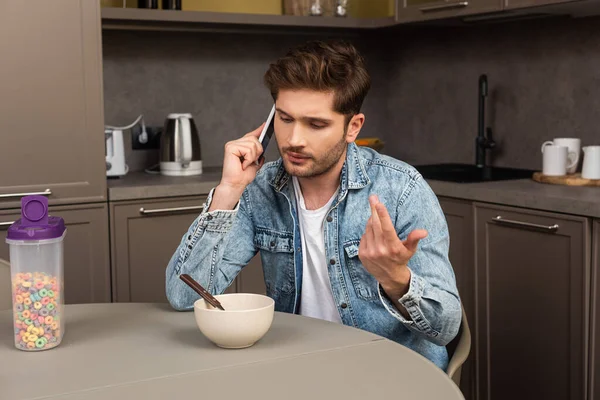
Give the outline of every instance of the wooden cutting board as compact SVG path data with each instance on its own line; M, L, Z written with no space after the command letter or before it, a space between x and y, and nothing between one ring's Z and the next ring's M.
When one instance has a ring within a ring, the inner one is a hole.
M593 186L600 187L600 180L595 180L582 178L580 173L566 175L564 176L547 176L538 171L533 174L533 180L542 183L561 185L574 186Z

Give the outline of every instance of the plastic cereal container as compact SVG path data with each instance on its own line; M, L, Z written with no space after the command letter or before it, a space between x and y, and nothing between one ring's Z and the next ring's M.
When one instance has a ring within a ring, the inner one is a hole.
M48 199L43 196L27 196L21 199L21 217L9 227L6 240L10 248L11 279L15 346L20 350L31 351L39 351L54 348L60 344L64 334L63 243L66 232L63 218L48 216Z

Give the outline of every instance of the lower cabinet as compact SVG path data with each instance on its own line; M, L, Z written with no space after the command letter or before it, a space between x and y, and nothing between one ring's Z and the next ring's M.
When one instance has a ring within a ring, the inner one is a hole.
M592 400L600 399L600 220L595 220L593 224L593 241L592 264L592 292L591 333L590 337L591 341L589 362L590 366L590 384L589 399Z
M254 293L266 295L266 289L260 256L260 253L257 254L246 267L244 267L238 277L237 287L237 291L241 293Z
M475 269L474 229L474 217L473 206L471 202L446 198L439 198L440 204L446 218L450 236L449 258L454 270L461 301L465 311L473 339L475 335ZM466 400L475 400L475 347L473 342L469 357L462 368L460 388Z
M167 302L165 290L165 274L167 265L185 233L201 211L206 198L202 196L157 200L113 202L110 207L113 282L113 300L119 302ZM242 271L225 293L235 292L266 293L260 259L258 254Z
M66 225L67 231L64 241L64 270L65 300L67 304L109 302L111 301L108 213L106 202L100 204L73 205L67 206L50 206L49 211L50 215L62 217ZM20 210L0 210L0 258L9 260L9 246L4 242L8 227L11 223L20 217Z
M188 228L201 211L206 197L189 197L167 200L153 200L110 203L111 235L111 249L113 280L113 300L119 302L167 302L165 290L165 274L168 263Z
M586 399L590 282L590 224L587 218L505 207L475 204L477 334L476 339L476 351L478 363L477 386L479 400L529 399L562 400Z

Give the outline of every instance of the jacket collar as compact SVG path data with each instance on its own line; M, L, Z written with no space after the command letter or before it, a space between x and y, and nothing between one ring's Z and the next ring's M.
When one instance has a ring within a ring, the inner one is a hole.
M346 159L341 172L340 181L341 187L338 196L341 200L349 189L359 189L368 185L371 182L365 170L364 161L360 156L359 148L354 142L347 145ZM273 178L269 183L279 192L283 189L290 179L290 175L285 170L281 157L277 162L277 172Z

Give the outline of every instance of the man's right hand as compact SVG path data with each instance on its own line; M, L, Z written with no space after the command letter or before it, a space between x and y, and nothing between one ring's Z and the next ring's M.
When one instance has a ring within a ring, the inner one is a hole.
M234 208L246 187L254 180L258 171L264 162L264 158L259 158L263 152L262 146L258 139L263 128L264 122L261 126L239 139L226 143L224 154L223 169L221 181L215 190L209 211L218 210L230 210ZM258 166L255 162L260 159Z

